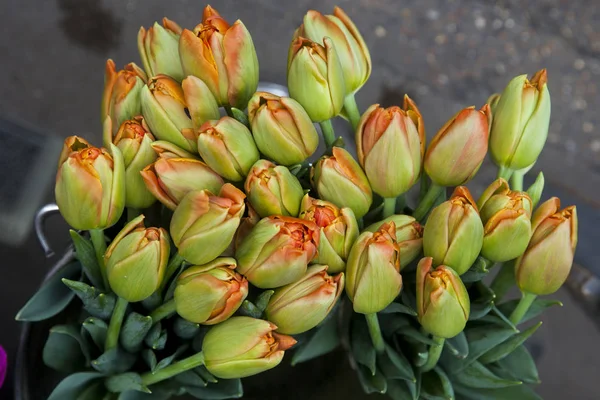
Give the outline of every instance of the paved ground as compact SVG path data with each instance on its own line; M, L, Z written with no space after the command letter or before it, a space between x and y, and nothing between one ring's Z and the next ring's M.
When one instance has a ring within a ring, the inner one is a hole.
M475 1L430 0L284 1L263 0L239 1L216 1L212 4L229 20L242 19L254 37L261 66L261 79L284 83L287 48L293 31L306 9L315 8L327 13L338 2L355 21L370 47L374 65L372 78L357 97L362 110L374 101L389 105L399 102L405 91L415 99L423 111L429 137L457 110L468 105L481 106L491 92L501 90L512 76L548 67L553 114L548 144L535 169L543 169L550 184L595 212L600 208L600 113L599 81L600 73L600 7L597 0ZM0 13L3 17L3 33L0 37L0 77L0 114L28 122L57 137L78 134L100 143L99 105L103 81L103 66L106 58L114 58L118 65L138 60L135 39L140 25L147 26L166 15L183 26L192 27L200 20L202 3L188 0L56 0L52 1L4 0L0 3ZM600 368L599 332L564 290L557 294L566 307L550 312L536 340L543 350L540 354L541 376L544 382L538 391L546 399L598 399L597 374ZM38 283L43 271L43 257L30 237L18 248L0 247L2 279L0 283L0 339L14 356L18 326L9 320ZM584 238L592 250L586 255L596 262L593 244L598 242L598 230L588 226L591 237ZM66 231L59 221L52 228L58 246L66 242ZM23 167L0 161L4 171ZM0 398L9 398L6 388Z

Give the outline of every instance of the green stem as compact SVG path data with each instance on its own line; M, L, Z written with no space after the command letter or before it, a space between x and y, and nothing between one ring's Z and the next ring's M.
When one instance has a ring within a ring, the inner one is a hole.
M500 166L499 168L497 177L500 178L504 178L508 182L513 173L513 170L503 166Z
M89 231L91 240L95 251L98 264L104 285L104 290L109 291L110 290L104 260L104 255L107 248L103 230L101 229L93 229Z
M171 258L166 268L164 277L161 283L159 290L163 291L162 290L177 271L185 260L177 251Z
M344 102L344 109L352 125L354 131L356 131L361 117L355 98L354 94L349 94L351 95L346 96Z
M148 386L157 383L194 368L204 365L204 356L202 352L199 352L194 355L174 363L155 372L150 372L146 373L141 376L143 385Z
M383 201L383 218L386 218L390 216L395 214L396 202L396 198L384 198Z
M510 260L502 264L498 273L491 284L490 288L495 294L495 302L498 303L508 292L515 283L514 266L514 260Z
M324 140L325 142L325 146L328 148L332 147L332 146L335 141L335 135L333 127L331 120L326 120L319 123L322 131Z
M436 345L432 345L429 349L428 358L425 364L421 368L421 372L426 372L432 370L437 364L441 355L444 345L445 339L437 336L433 336L432 338L436 343Z
M443 186L440 186L432 182L426 194L413 213L413 217L419 222L423 220L434 204L438 197L445 189Z
M150 315L152 319L152 323L155 324L163 319L168 317L172 315L176 312L176 306L175 302L172 298L171 300L163 304L159 307L154 310Z
M510 181L510 186L511 190L518 191L523 191L523 180L525 173L523 173L519 171L515 171L512 175Z
M509 318L511 322L515 325L519 324L527 312L537 296L533 294L526 292L522 292L522 297L519 302L517 306L510 316Z
M134 219L140 215L141 213L139 209L131 207L127 207L127 221L130 221Z
M128 301L118 296L108 327L105 345L105 352L109 350L117 347L119 341L119 337L123 321L128 304Z
M365 316L367 323L372 342L377 353L383 353L385 350L385 343L381 331L377 315L375 312L371 314L365 314Z
M400 210L400 214L404 214L404 210L407 206L406 194L402 194L396 198L396 209L398 209Z
M232 108L229 106L224 106L224 108L226 112L227 115L232 118L235 118Z

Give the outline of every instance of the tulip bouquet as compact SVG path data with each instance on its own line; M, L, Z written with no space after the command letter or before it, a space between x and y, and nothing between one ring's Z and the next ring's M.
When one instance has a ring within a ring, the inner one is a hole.
M544 185L543 174L525 191L522 178L538 159L548 132L550 105L546 70L512 79L502 94L493 96L480 110L470 106L456 113L427 144L422 113L407 95L402 105L385 108L375 104L360 115L354 96L371 74L371 59L364 40L348 16L338 7L331 16L310 10L293 36L287 61L289 98L258 91L258 62L252 38L241 20L231 25L208 5L198 26L190 31L167 19L139 32L138 45L143 68L131 63L120 71L108 60L102 108L104 148L96 147L77 136L67 138L59 160L55 195L62 215L71 226L76 258L60 276L71 297L51 300L47 318L63 310L76 294L76 311L68 324L52 327L43 354L46 365L69 374L55 389L50 399L163 399L186 393L201 400L242 397L241 379L278 366L290 347L292 365L344 347L366 393L385 393L395 399L538 399L528 384L539 383L534 361L523 343L541 324L520 326L555 302L536 297L556 292L569 274L577 241L576 207L561 208L560 199L552 198L538 206ZM500 172L476 202L467 187L489 151ZM348 120L355 134L357 153L354 157L334 131L331 120L338 116ZM503 300L514 285L523 293L521 299ZM29 303L17 318L33 320ZM498 272L493 282L485 278L497 263Z

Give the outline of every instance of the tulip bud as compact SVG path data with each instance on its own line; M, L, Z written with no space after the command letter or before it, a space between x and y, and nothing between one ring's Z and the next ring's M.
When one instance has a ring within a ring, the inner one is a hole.
M341 272L345 270L346 261L351 249L359 234L358 225L354 214L350 208L339 208L332 203L325 201L311 198L307 193L302 200L300 218L314 222L320 229L320 235L319 246L317 256L313 259L313 263L328 265L329 267L328 271L334 273Z
M111 288L118 296L130 302L142 301L154 293L161 285L169 258L170 243L167 231L162 228L145 228L143 221L145 216L141 215L128 223L118 234L107 249L104 256L108 280Z
M346 207L351 208L357 218L363 217L368 211L372 202L372 193L369 182L362 169L350 154L345 149L338 147L333 147L332 152L333 156L324 156L311 168L311 178L312 184L321 198L331 202L341 208Z
M270 216L261 220L243 240L236 251L236 258L238 262L238 272L244 275L254 285L260 288L274 288L286 285L297 280L306 273L307 266L316 255L319 244L319 228L315 223L296 218L281 216Z
M453 269L443 265L432 269L432 257L425 257L419 263L417 269L417 283L416 288L418 320L425 330L434 335L443 338L452 338L464 330L470 313L470 301L466 288L458 275Z
M400 250L400 271L419 256L423 249L423 226L411 216L403 215L392 215L367 227L365 230L374 233L382 227L385 223L393 222L395 225L396 240Z
M385 224L374 233L366 231L361 234L351 249L346 268L347 279L346 292L353 304L354 311L358 313L367 314L377 313L387 307L398 295L402 288L402 278L399 272L400 268L400 249L396 241L395 226L393 221Z
M425 225L423 239L424 253L426 257L431 257L434 265L444 265L454 269L459 276L465 273L475 261L482 248L484 235L484 228L476 204L467 188L461 186L456 188L450 199L433 209Z
M530 197L532 201L532 208L535 208L539 202L542 195L545 183L543 172L540 172L536 178L533 184L527 189L527 193Z
M202 23L196 26L193 31L183 29L179 43L179 50L182 64L185 75L191 75L200 78L208 87L220 105L245 109L249 99L256 90L258 85L259 68L258 61L251 35L239 19L231 27L211 6L205 6Z
M234 239L232 250L233 255L244 239L252 230L260 220L260 216L259 216L251 205L247 203L246 205L247 215L241 219L240 225L237 230Z
M431 142L427 150L424 161L424 167L427 174L438 186L457 186L465 184L475 175L484 159L487 151L490 113L487 103L478 111L473 107L469 107L459 112L441 128Z
M553 197L541 205L534 214L532 220L533 234L526 250L522 256L518 258L515 264L515 276L517 284L522 291L538 295L548 295L557 291L567 279L572 265L578 238L578 220L575 206L570 206L560 210L560 199Z
M234 270L237 265L234 258L218 258L209 263L201 266L194 266L187 269L179 276L174 293L174 297L177 313L183 318L194 323L212 325L225 321L236 312L248 294L248 281Z
M531 81L527 80L527 75L518 76L512 79L504 90L495 108L493 122L490 135L490 150L492 158L497 165L514 170L523 169L534 163L543 149L548 133L551 110L550 96L547 84L547 71L543 69L535 74Z
M184 98L184 93L178 82L166 75L157 75L149 80L148 84L141 91L141 99L142 113L148 125L153 133L157 138L171 142L187 151L196 152L197 148L196 142L197 136L194 131L190 113Z
M147 30L143 27L140 28L137 39L138 50L145 69L149 76L155 76L161 74L167 75L180 82L185 77L179 59L179 53L178 44L182 28L176 23L166 18L163 18L163 27L157 22Z
M211 120L204 123L199 129L198 144L198 151L200 155L207 164L221 176L230 181L238 182L243 180L260 156L250 132L246 126L233 118L226 116L218 120Z
M244 193L231 184L227 183L221 189L217 197L207 190L193 191L188 193L174 211L170 226L170 232L174 243L178 249L180 255L188 262L199 265L210 262L220 255L230 244L238 227L245 208L244 199Z
M315 152L319 143L319 138L316 130L310 118L302 106L292 98L278 96L265 92L256 92L248 104L248 115L256 145L262 154L279 164L288 166L301 163Z
M108 116L113 122L111 134L114 134L124 120L133 118L141 113L141 104L140 93L147 80L146 74L134 63L127 64L124 69L117 72L115 64L113 60L109 59L106 63L104 88L101 109L101 120L103 124Z
M314 10L310 10L305 16L303 22L304 22L296 32L295 37L301 36L323 45L324 37L329 37L336 49L343 69L343 74L346 87L346 92L350 94L354 93L362 87L369 77L372 69L370 53L362 36L353 22L340 7L334 7L333 15L329 15L325 16Z
M305 275L297 281L275 290L265 310L267 319L277 325L277 332L287 334L297 334L305 332L315 327L324 320L333 308L343 291L344 285L344 273L331 277L327 272L328 267L324 265L314 265L309 267Z
M287 78L290 96L301 104L313 122L321 122L337 116L341 111L346 93L343 69L333 43L330 38L323 38L324 47L308 39L301 37L293 38L288 55Z
M356 131L356 139L358 160L363 168L373 191L385 198L394 198L408 191L418 180L421 170L422 161L421 146L425 139L420 133L417 127L421 116L417 108L405 110L395 106L385 109L376 104L370 107L362 116Z
M218 120L220 117L220 111L217 101L208 87L202 80L194 76L189 76L182 81L182 88L184 95L185 102L188 108L194 129L199 129L201 125L210 120Z
M210 329L203 340L202 347L204 356L205 366L211 374L220 379L232 379L241 378L257 374L275 367L280 363L284 356L284 352L295 344L296 340L289 336L275 333L277 326L267 321L246 317L234 317Z
M224 183L221 177L200 160L187 158L163 158L161 157L141 171L141 175L147 188L159 201L173 211L188 192L196 190L207 190L212 193L218 193Z
M278 166L267 160L259 160L252 167L245 182L245 191L252 206L261 217L267 217L271 215L279 215L296 217L300 210L300 205L304 192L300 183L296 177L285 166Z
M177 158L181 158L194 159L199 160L198 155L190 153L167 141L159 140L158 141L154 141L151 145L156 154L160 158L166 159Z
M70 226L78 230L105 229L115 224L120 218L124 208L125 196L125 173L123 157L118 147L111 144L111 150L112 156L104 149L93 147L86 141L76 136L71 136L66 139L60 156L55 188L55 198L61 214Z
M524 252L531 237L532 230L530 220L532 209L532 201L526 192L510 191L508 184L504 179L500 178L493 182L484 192L478 202L481 218L484 225L484 236L481 254L486 258L495 262L504 262L518 257Z

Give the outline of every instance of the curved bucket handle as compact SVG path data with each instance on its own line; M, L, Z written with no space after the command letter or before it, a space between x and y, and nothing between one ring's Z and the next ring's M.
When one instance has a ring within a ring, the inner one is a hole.
M50 258L55 254L48 241L45 234L44 227L44 223L48 216L58 213L59 211L58 205L54 203L50 203L45 205L39 209L35 216L34 222L35 232L40 245L45 253L46 258Z

